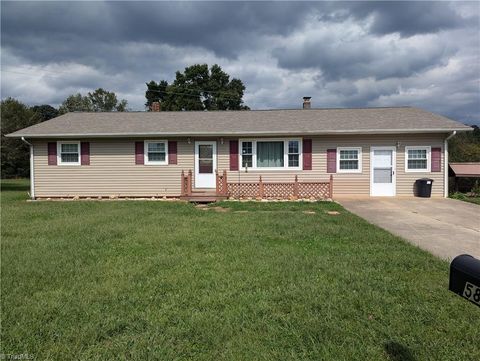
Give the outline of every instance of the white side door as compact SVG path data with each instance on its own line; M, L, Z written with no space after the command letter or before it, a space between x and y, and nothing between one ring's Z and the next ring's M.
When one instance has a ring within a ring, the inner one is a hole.
M395 167L396 161L396 151L395 147L371 147L370 158L370 196L395 196L396 192L396 171Z
M216 165L217 161L216 156L217 151L216 148L216 141L195 141L195 188L216 188Z

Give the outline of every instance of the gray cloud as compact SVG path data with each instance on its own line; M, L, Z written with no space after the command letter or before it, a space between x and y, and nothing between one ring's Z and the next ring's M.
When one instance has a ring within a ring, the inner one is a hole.
M288 69L311 68L319 68L327 80L337 80L341 78L356 79L370 77L378 79L406 77L440 64L445 64L448 58L454 55L457 49L455 45L447 43L442 39L431 38L423 39L399 39L395 37L387 37L382 39L362 34L344 37L338 37L335 29L329 29L324 33L317 33L317 37L306 37L302 40L298 39L296 42L290 42L284 47L274 49L273 54L278 60L280 66Z
M478 16L478 14L474 14L464 17L456 12L453 4L442 2L420 1L413 2L391 1L385 1L381 2L359 2L351 5L351 13L355 18L360 19L371 16L373 19L370 29L374 34L388 34L396 32L403 36L410 36L457 28L464 26L466 21L469 22L473 20L472 16Z
M218 63L230 74L243 80L247 87L245 102L254 109L299 107L303 95L313 96L314 106L329 107L362 106L415 105L470 123L480 123L479 91L478 87L480 68L479 3L411 2L335 2L307 3L300 2L262 3L183 2L175 3L159 2L1 2L2 97L14 96L30 104L48 103L57 105L70 93L90 91L100 86L115 91L119 96L127 99L133 110L143 109L145 84L149 80L172 79L175 71L195 63Z

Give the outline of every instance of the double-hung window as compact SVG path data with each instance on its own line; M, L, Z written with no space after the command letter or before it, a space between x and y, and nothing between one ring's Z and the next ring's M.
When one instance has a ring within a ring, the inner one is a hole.
M167 141L145 141L145 164L156 165L164 165L168 164L168 157L167 159L168 150Z
M300 165L299 158L300 160L300 142L297 140L289 140L288 143L288 167L299 167Z
M253 142L251 141L243 141L241 147L242 167L243 168L252 168L253 166Z
M253 140L241 140L239 145L240 149L240 162L241 168L263 169L268 170L295 169L300 169L302 152L300 139L257 139Z
M406 160L405 165L405 172L430 172L431 167L430 160L430 156L431 148L427 146L406 146L405 149L405 156Z
M80 165L80 142L57 142L57 149L58 165Z
M362 173L361 156L361 147L342 147L337 149L337 168L339 173Z

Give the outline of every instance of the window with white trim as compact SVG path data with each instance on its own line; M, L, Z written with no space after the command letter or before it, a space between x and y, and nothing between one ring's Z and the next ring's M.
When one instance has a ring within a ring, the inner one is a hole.
M242 166L242 168L247 168L245 167L252 168L253 166L253 142L251 141L244 141L241 146Z
M145 141L145 164L158 165L164 165L168 164L168 157L167 159L168 152L168 148L167 141L158 141Z
M284 160L284 141L265 141L257 141L256 164L256 168L283 168L285 163Z
M272 170L293 169L300 170L301 164L302 151L300 139L247 139L239 141L240 153L240 165L242 169L246 168Z
M337 150L337 166L338 172L343 173L361 173L362 170L361 165L361 147L338 147Z
M299 164L300 152L300 148L299 141L297 140L289 140L288 143L288 167L299 167L300 163Z
M57 142L57 156L59 165L80 165L80 142Z
M431 166L430 161L430 157L431 147L427 146L406 146L405 149L405 172L430 172Z

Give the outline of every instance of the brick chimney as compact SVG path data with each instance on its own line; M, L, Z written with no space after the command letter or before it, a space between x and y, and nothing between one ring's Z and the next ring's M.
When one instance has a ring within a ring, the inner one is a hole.
M160 102L152 102L151 107L150 105L150 110L153 112L160 112L161 108Z
M303 97L303 109L310 109L311 107L311 103L310 101L311 97Z

